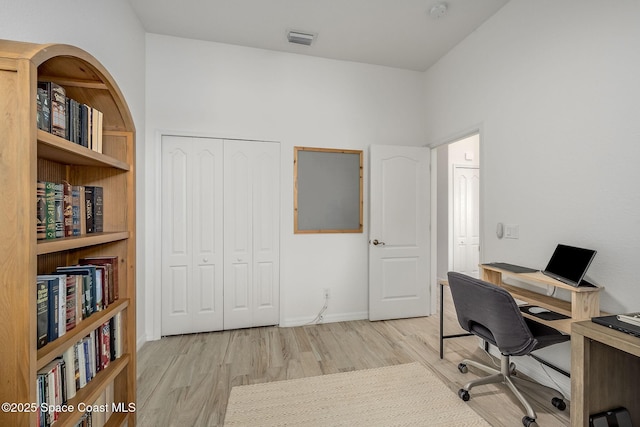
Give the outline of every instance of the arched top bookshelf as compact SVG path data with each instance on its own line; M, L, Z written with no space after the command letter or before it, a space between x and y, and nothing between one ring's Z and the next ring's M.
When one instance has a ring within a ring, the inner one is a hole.
M22 42L0 40L0 49L6 57L28 60L38 68L36 79L53 81L65 87L68 97L93 106L104 113L104 130L116 132L135 132L135 125L128 106L121 91L113 78L103 65L93 56L87 52L77 47L64 44L37 44Z

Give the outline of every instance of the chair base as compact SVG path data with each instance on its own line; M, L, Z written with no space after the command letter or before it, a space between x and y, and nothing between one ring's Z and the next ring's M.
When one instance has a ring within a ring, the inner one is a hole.
M525 381L514 376L515 370L515 364L510 363L510 357L506 355L501 355L501 369L499 370L472 360L465 359L457 366L461 373L467 373L467 366L472 366L490 375L473 380L464 385L459 391L459 396L462 400L469 401L469 390L475 386L494 383L502 383L506 385L517 398L524 407L527 414L522 420L525 427L532 427L537 426L536 420L537 416L532 406L518 389L514 382ZM551 400L553 405L560 410L564 410L567 407L562 397L555 397ZM563 396L556 390L542 384L535 384L561 396Z

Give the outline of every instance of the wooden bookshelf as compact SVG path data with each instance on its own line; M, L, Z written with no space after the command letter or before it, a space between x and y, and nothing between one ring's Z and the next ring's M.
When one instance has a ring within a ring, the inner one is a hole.
M0 402L19 403L36 403L37 371L86 336L89 332L119 313L122 317L122 356L113 361L70 400L69 404L94 404L108 387L113 389L115 403L129 409L136 399L135 228L135 129L132 117L122 93L109 73L93 56L76 47L58 44L37 44L0 40L0 195L2 202L0 213L0 321ZM76 264L80 258L118 255L119 299L107 308L81 321L63 336L39 349L36 342L36 275L50 273L58 266ZM101 186L104 191L104 232L74 237L36 241L36 184L38 180L57 182L68 181L74 185ZM65 88L67 96L97 109L104 114L103 125L102 154L38 129L36 123L36 89L38 80L54 81ZM0 425L36 426L36 412L0 412ZM107 421L108 426L134 426L136 422L135 412L113 412ZM78 411L61 414L55 426L73 426L83 414Z

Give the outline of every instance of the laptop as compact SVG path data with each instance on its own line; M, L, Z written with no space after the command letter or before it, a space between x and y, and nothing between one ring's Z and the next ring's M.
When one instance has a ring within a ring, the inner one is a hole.
M544 274L555 279L572 286L590 285L583 280L587 270L596 254L595 250L579 248L562 244L558 244L547 266L542 272Z
M626 322L621 321L617 319L616 315L609 315L605 316L593 317L591 320L596 323L637 337L640 337L640 327Z

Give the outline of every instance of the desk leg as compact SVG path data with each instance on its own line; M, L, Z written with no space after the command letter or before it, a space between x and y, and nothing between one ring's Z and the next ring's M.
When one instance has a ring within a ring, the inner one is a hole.
M440 282L440 308L439 319L440 323L439 328L440 357L440 359L443 359L443 351L444 339L461 337L470 336L474 334L468 333L457 334L451 335L444 335L444 329L443 325L444 321L444 313L443 315L444 305L443 301L444 297L444 285Z
M570 418L572 427L588 427L589 412L588 391L590 386L588 373L590 369L590 347L591 343L589 339L581 335L573 333L571 339L571 413Z

